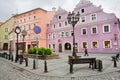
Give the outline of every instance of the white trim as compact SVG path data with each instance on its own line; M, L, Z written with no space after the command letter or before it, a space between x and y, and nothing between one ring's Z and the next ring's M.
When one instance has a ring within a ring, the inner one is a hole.
M90 14L90 21L96 21L97 19L97 13L94 13ZM95 14L96 19L94 20L92 20L92 15Z
M87 47L86 45L87 49L88 47L88 42L86 41L82 41L81 46L82 49L84 49L83 46L83 42L86 42Z
M91 48L94 49L98 49L99 48L99 44L97 40L92 40L94 41L91 41ZM97 47L95 48L93 48L93 43L92 45L93 42L97 42Z
M96 26L92 26L91 29L91 34L98 34L98 27ZM96 28L96 33L93 33L92 30L94 28Z
M87 29L88 28L81 28L81 35L87 35ZM83 29L85 29L86 30L86 34L83 34Z
M110 24L104 24L103 27L103 33L110 33L111 32L110 28ZM104 26L108 26L109 28L109 32L104 32Z
M108 49L112 48L112 45L111 40L103 40L103 46L104 49ZM105 44L104 43L106 41L110 41L110 48L105 48Z

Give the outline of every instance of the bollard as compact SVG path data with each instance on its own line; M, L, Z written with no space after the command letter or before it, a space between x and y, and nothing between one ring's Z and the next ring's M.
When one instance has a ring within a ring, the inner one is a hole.
M33 61L33 69L36 69L35 58Z
M73 64L74 63L70 62L70 73L73 73Z
M48 72L47 68L47 64L46 59L44 63L45 67L44 65L45 69L44 67L44 72L47 73Z
M21 65L22 63L22 55L19 55L20 63Z
M113 57L114 65L114 67L117 67L117 64L116 59L117 58Z
M101 72L103 67L102 66L102 61L100 59L98 62L98 71L100 71Z
M26 63L25 65L27 68L28 64L28 58L25 58L25 63Z

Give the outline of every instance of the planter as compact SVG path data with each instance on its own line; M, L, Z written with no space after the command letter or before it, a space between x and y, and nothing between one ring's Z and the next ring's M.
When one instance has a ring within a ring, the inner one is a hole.
M53 55L44 55L46 56L38 55L38 60L39 59L59 59L59 55L55 54L51 54ZM24 57L33 58L37 58L37 56L34 54L23 54Z

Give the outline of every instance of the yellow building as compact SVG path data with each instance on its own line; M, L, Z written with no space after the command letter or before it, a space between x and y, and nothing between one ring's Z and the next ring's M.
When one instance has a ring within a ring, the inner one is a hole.
M0 50L8 50L9 48L10 43L8 34L10 34L8 33L12 30L14 23L14 17L9 18L6 22L5 22L1 25L0 26L0 34L1 32L0 37Z

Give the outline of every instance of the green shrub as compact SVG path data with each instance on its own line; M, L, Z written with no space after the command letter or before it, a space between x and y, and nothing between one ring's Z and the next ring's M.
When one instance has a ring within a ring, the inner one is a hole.
M28 54L35 54L36 53L36 49L35 48L31 48L28 50Z
M42 48L38 48L38 55L43 55L43 51L45 55L51 55L52 54L52 50L48 48L40 47ZM36 54L36 48L31 48L28 50L28 54Z
M52 50L48 48L47 47L45 54L47 55L51 55L52 54Z

